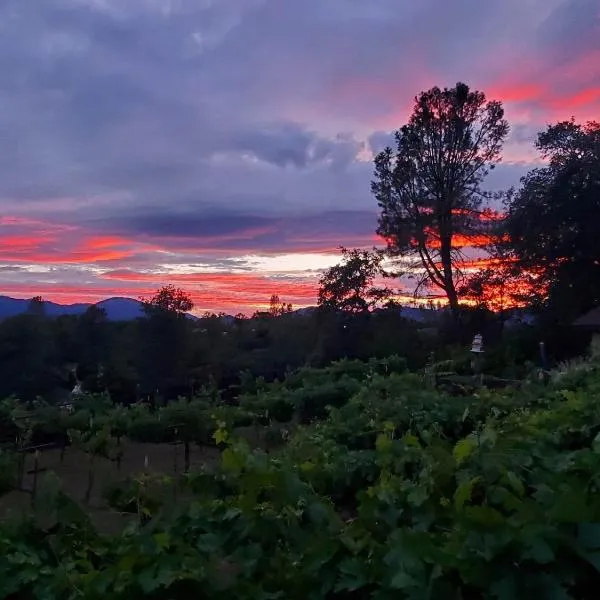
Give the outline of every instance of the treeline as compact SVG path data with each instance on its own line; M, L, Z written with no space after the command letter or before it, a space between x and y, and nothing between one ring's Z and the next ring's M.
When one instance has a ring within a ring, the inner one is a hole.
M547 327L542 323L525 324L518 320L518 312L504 318L483 308L463 308L461 314L461 328L457 337L453 316L448 310L421 310L421 321L413 320L407 309L396 306L361 312L350 312L323 307L308 311L281 310L259 313L250 318L215 315L194 319L184 312L192 306L190 298L181 290L166 286L145 302L144 317L135 320L118 322L108 320L103 310L93 306L80 316L46 317L35 299L28 313L0 321L0 397L15 396L26 402L41 397L53 403L66 401L75 389L90 393L108 393L114 402L126 404L148 399L159 404L183 396L191 399L201 393L216 393L225 402L237 399L248 381L284 379L290 372L302 367L322 367L342 358L366 360L398 355L411 371L420 370L431 363L452 359L455 370L470 372L470 343L475 332L483 333L486 345L485 369L487 373L512 378L522 377L538 363L538 342L545 339L550 360L556 362L581 352L589 341L589 334L576 335L570 327Z
M14 394L23 399L65 397L77 384L87 392L108 392L116 402L130 402L144 397L161 398L192 397L202 387L218 388L225 398L234 398L244 373L271 381L300 366L322 366L340 358L368 359L396 354L406 359L409 369L420 369L430 360L442 360L468 345L474 333L483 333L487 345L486 368L500 375L536 360L540 340L546 343L550 359L559 360L582 351L590 336L576 334L570 326L576 317L600 304L600 239L595 228L600 219L600 124L568 121L552 125L538 135L536 146L545 162L524 177L519 188L494 195L485 192L485 178L502 158L502 147L510 129L500 102L487 100L484 94L460 83L451 89L433 88L418 95L409 121L395 133L395 149L387 148L376 157L372 191L380 210L377 233L387 241L384 249L342 249L342 262L321 275L317 310L298 313L273 295L270 309L250 318L209 315L198 321L185 316L194 306L187 292L167 285L144 303L144 318L122 323L109 322L102 311L92 306L82 317L45 318L41 299L32 300L29 313L0 322L0 397ZM398 275L413 277L417 295L424 291L445 295L448 311L430 311L430 322L418 323L406 318L396 301L403 291L386 284ZM536 318L534 326L506 330L515 306L523 307ZM486 252L483 258L468 257L468 246Z
M39 396L54 401L66 399L75 386L92 393L108 392L115 402L128 403L147 398L175 399L179 396L192 397L203 388L219 389L225 399L235 397L243 378L283 379L287 371L306 365L318 367L344 357L363 359L399 354L405 357L411 369L421 368L427 361L433 341L419 330L419 324L406 319L400 310L387 310L375 315L347 315L317 311L302 313L284 311L280 314L262 313L250 318L213 315L191 320L180 307L160 305L160 299L170 301L179 293L188 303L189 299L179 290L164 288L147 302L144 317L130 321L116 322L107 320L105 312L92 305L82 316L47 317L35 306L25 314L0 321L0 398L14 395L23 400L32 400Z
M395 144L376 155L372 191L380 210L377 233L386 240L386 249L344 250L344 261L324 275L319 304L353 312L371 311L376 306L387 305L399 291L380 284L382 278L400 274L414 278L417 293L429 291L443 296L458 325L464 302L503 313L508 307L526 306L550 326L570 324L577 317L600 304L600 238L596 231L600 216L600 122L580 124L573 120L554 123L538 134L535 144L540 156L539 166L523 177L518 188L492 194L486 190L486 178L502 159L502 148L510 130L502 104L459 82L454 88L433 88L418 95L409 121L395 132ZM476 256L468 248L478 248Z

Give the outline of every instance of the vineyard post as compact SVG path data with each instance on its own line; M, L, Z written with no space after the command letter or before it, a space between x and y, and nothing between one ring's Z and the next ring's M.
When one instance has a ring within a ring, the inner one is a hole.
M96 453L92 451L90 453L88 467L88 477L87 486L84 497L84 501L86 505L90 502L94 481L94 475L95 459Z
M37 484L39 468L39 450L36 450L34 456L33 480L32 489L32 496L31 494L32 504L35 500L37 491Z
M478 377L480 385L483 385L482 357L482 355L484 353L483 344L483 338L481 334L475 335L472 343L471 352L473 356L472 363L472 367L475 374L476 378Z

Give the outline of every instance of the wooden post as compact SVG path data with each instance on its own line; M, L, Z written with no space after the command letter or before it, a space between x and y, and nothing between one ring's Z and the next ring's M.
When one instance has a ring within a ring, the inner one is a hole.
M188 474L190 467L190 445L189 441L185 441L184 444L184 472Z
M19 482L18 489L25 492L23 479L25 474L30 474L34 475L33 483L33 487L31 491L32 497L32 502L35 497L37 490L37 476L39 473L48 470L44 467L40 469L39 464L39 451L45 449L57 448L58 445L51 443L34 446L24 447L17 450L18 453L21 454L21 458L19 466ZM34 459L34 468L27 471L25 471L25 463L26 453L35 452Z
M84 497L84 502L86 505L89 504L94 483L95 453L91 452L90 455L88 467L88 477L87 486Z
M32 472L33 476L32 494L31 496L32 504L35 500L37 491L37 484L39 469L39 450L36 450L34 457L34 467Z

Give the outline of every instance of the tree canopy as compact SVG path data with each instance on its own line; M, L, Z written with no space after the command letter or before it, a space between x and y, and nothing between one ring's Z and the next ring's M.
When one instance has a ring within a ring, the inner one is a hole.
M149 315L157 312L175 315L182 315L192 310L194 306L193 300L189 294L183 290L172 285L166 285L161 288L149 299L141 299L145 313Z
M418 278L417 289L431 285L443 291L453 311L458 308L457 282L462 276L463 257L458 239L481 233L483 224L479 218L483 200L487 197L481 186L485 177L500 159L502 146L509 129L501 102L487 101L483 92L470 90L466 84L458 82L454 88L432 88L416 97L412 115L407 123L395 132L396 149L387 148L375 157L375 177L372 183L372 191L381 209L377 232L386 239L390 254L400 258L400 272Z
M377 249L367 250L341 248L342 256L342 261L325 272L319 281L318 305L323 308L353 313L360 313L367 312L389 301L392 295L392 290L388 287L376 285L376 281L387 274L382 266L385 255L383 251Z
M520 270L530 272L535 278L535 287L531 299L537 301L538 305L562 320L569 320L594 306L600 305L600 239L597 228L600 221L600 123L592 122L582 125L570 120L552 125L538 135L536 145L541 155L548 163L545 167L534 169L523 178L521 188L508 201L506 226L509 238L509 245L515 256Z

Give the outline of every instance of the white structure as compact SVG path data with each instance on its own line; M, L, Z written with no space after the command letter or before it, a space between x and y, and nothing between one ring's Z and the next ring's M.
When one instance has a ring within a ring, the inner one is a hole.
M474 338L472 344L471 352L477 354L482 353L484 352L483 347L483 339L481 334L478 334L474 336Z

